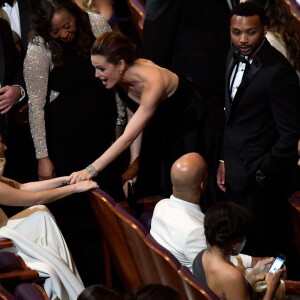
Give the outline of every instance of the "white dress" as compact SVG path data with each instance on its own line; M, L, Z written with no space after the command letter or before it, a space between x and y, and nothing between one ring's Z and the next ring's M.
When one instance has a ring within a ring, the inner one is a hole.
M41 205L37 205L29 208L8 220L7 225L0 228L0 238L8 238L13 241L14 247L1 250L14 252L21 256L30 269L38 270L40 276L46 278L44 288L50 299L76 300L79 294L83 291L84 287L63 236L58 227L53 216L45 206Z

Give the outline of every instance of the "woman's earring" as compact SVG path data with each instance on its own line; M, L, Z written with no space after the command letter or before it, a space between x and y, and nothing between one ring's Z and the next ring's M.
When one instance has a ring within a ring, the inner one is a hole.
M123 69L119 69L120 76L121 75L123 74Z

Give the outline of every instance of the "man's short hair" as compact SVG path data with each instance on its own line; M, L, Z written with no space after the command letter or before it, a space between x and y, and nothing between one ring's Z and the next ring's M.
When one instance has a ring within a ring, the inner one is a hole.
M250 16L255 16L255 15L259 16L261 22L263 26L267 25L268 23L268 19L264 10L261 6L256 3L247 1L247 2L240 3L239 5L235 6L231 12L231 17L234 15L249 17Z

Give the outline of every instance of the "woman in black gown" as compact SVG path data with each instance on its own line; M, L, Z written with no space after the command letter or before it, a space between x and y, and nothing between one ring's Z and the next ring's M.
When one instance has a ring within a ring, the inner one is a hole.
M95 77L94 69L90 61L90 49L95 37L111 29L101 14L96 14L83 12L74 2L65 0L56 0L52 1L42 0L36 6L32 16L32 22L33 36L29 44L24 67L24 73L29 97L30 125L38 161L38 172L40 180L48 179L70 173L85 166L108 148L114 140L114 135L117 118L117 107L113 92L105 89ZM80 237L84 236L87 243L95 241L96 231L96 225L85 197L72 197L64 202L52 204L49 207L55 216L76 260L76 255L80 256L77 264L80 272L81 264L88 269L92 269L97 264L92 259L90 249L91 243L85 250ZM113 167L96 180L102 181L100 186L116 198L121 197L122 187L120 177ZM89 270L90 277L94 280L100 280ZM86 257L90 257L90 267L87 263Z

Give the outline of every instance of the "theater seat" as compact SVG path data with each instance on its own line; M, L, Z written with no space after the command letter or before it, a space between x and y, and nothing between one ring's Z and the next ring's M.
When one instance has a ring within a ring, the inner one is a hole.
M1 284L0 285L0 300L14 300L14 296Z
M144 21L146 13L146 4L145 0L127 0L128 5L133 21L134 24L137 30L140 39L142 42L142 34Z
M108 270L107 275L111 275L110 264L114 264L116 272L118 272L119 279L123 287L124 292L129 292L136 288L149 284L162 284L167 285L175 289L181 295L181 299L198 300L215 300L214 295L211 295L207 287L197 281L191 273L189 277L181 271L181 265L177 259L169 252L157 243L148 233L144 226L134 217L128 211L121 203L116 203L110 196L100 189L95 189L89 192L89 197L90 203L102 232L106 249L106 267ZM110 277L108 278L108 285L113 283Z
M292 208L293 228L293 242L297 250L297 252L300 258L300 238L299 240L300 234L300 191L296 191L298 192L293 193L289 200L290 203Z
M38 272L36 270L32 270L28 268L22 258L18 255L14 253L10 252L0 252L0 282L9 282L15 281L19 282L28 280L32 280L38 278L39 276Z
M44 289L40 286L36 284L32 283L22 283L24 284L20 284L15 288L14 295L14 299L17 300L49 300L49 298Z

